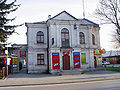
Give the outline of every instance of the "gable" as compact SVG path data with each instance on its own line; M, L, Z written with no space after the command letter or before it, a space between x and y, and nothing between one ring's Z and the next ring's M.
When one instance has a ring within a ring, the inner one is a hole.
M65 11L62 12L50 19L63 20L77 20L77 19Z

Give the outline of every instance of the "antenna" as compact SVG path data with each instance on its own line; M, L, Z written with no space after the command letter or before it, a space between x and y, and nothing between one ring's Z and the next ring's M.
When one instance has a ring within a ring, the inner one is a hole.
M82 0L83 2L83 18L85 18L85 11L84 0Z

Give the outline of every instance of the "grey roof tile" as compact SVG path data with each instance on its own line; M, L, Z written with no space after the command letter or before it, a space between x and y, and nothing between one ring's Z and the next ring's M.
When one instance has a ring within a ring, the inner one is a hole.
M107 51L106 53L101 56L105 57L109 57L116 56L120 56L120 51Z
M32 24L46 24L46 21L42 21L40 22L35 22Z
M82 22L81 25L90 25L99 27L99 24L97 24L85 18L81 19L77 19Z

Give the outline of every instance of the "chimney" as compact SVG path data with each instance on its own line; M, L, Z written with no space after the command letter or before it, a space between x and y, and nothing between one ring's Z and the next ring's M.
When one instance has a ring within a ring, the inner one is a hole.
M52 18L51 17L51 15L48 15L48 19Z

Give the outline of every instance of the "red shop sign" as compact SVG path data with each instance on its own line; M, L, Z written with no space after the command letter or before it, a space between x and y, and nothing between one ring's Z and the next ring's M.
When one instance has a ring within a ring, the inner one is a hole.
M20 51L20 57L26 57L26 51Z
M52 53L52 68L55 69L60 69L60 64L59 53Z
M69 51L63 51L63 55L69 55Z
M73 54L73 58L74 68L80 68L80 52L74 52Z

